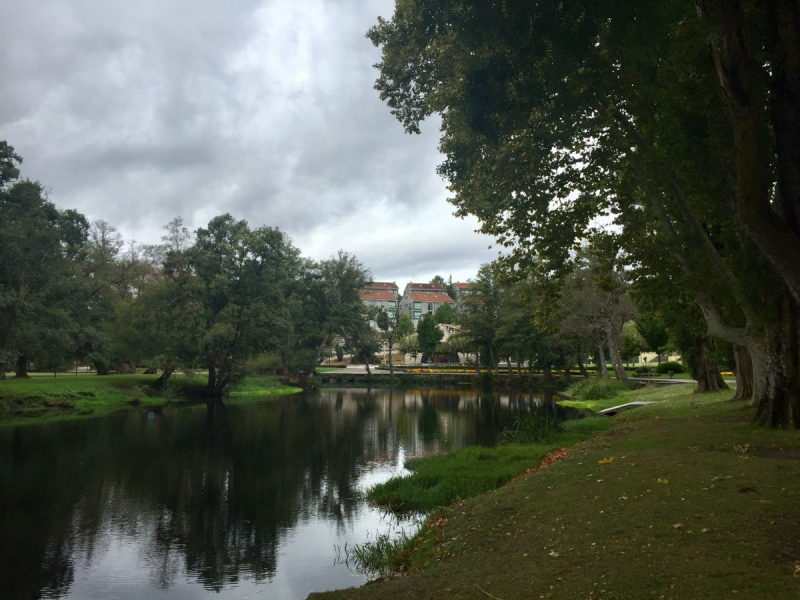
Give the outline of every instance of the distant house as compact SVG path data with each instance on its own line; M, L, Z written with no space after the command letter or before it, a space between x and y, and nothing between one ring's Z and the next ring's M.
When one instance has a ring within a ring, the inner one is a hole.
M403 294L404 296L412 292L427 292L442 293L446 294L447 292L446 288L442 285L427 283L408 283L405 287Z
M443 324L438 324L438 328L443 332L442 342L446 342L454 335L458 334L461 330L461 326L456 324L449 324L441 323Z
M399 289L395 283L383 282L372 282L360 291L360 297L364 305L377 311L386 311L390 319L393 319L397 310ZM376 328L374 321L371 321L371 327Z
M441 286L432 286L443 291L412 291L408 288L414 284L409 284L400 302L399 307L400 312L410 316L415 327L424 314L433 314L440 305L449 304L451 308L455 308L455 301L442 290ZM431 284L416 284L418 285L433 285Z
M463 309L463 300L468 296L470 292L470 288L471 284L468 283L458 282L453 283L453 288L454 298L456 302L455 307L456 312L460 315Z

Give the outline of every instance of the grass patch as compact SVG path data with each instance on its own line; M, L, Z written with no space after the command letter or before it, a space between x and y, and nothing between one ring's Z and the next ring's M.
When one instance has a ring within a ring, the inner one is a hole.
M567 393L573 399L586 401L591 400L606 400L614 398L620 394L631 390L631 386L624 382L613 379L604 379L588 378L576 382L570 385Z
M374 504L396 513L415 513L426 512L497 488L510 480L522 471L541 461L544 456L554 450L580 442L610 427L612 423L607 417L590 417L585 419L563 422L561 432L552 431L546 442L527 444L512 443L492 448L473 446L453 453L410 459L405 466L412 471L411 475L393 478L370 489L367 493L367 499Z
M247 378L240 384L230 390L229 397L250 396L281 395L296 393L302 391L302 389L282 384L278 377L270 376L255 376Z
M403 531L395 538L390 533L376 534L375 540L369 540L365 543L352 546L345 545L343 549L336 547L337 555L336 562L343 563L362 573L369 575L388 575L406 566L406 560L413 545L413 539Z
M582 598L665 598L678 599L743 598L797 599L800 593L800 433L795 430L771 430L753 426L754 410L731 400L732 390L695 395L692 383L624 392L618 401L651 400L659 403L631 410L609 420L616 426L602 435L574 446L566 459L493 491L442 509L435 514L414 541L408 560L411 575L354 589L311 596L316 599L487 598L547 598L555 600Z
M182 403L198 395L208 380L204 375L187 376L173 375L163 389L155 389L152 385L158 375L119 375L99 376L95 374L82 374L77 376L45 377L0 380L0 426L20 425L105 415L112 411L135 406L153 407L171 403ZM238 394L257 396L292 393L299 390L282 385L276 377L255 377L244 381L244 391Z

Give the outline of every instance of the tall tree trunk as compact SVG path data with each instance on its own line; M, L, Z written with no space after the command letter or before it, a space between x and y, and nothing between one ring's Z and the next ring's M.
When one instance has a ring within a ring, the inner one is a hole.
M709 359L709 342L707 338L699 338L693 350L691 358L687 357L687 359L692 377L697 381L697 393L703 393L728 388L727 384L722 378L719 372L718 366Z
M290 374L288 357L282 353L281 358L281 377L288 377Z
M516 356L517 368L517 374L519 379L521 380L522 378L522 368L519 354L517 352Z
M24 355L20 355L17 359L16 363L15 374L15 378L21 378L19 379L29 378L27 367L27 357Z
M208 360L208 380L206 388L208 392L213 392L216 386L217 382L217 378L216 367L213 360Z
M612 334L608 336L607 342L613 370L614 370L616 379L630 384L620 353L620 338L616 335Z
M735 361L736 392L732 400L748 400L752 398L753 392L753 367L749 352L746 347L738 344L733 344L733 348Z
M507 369L510 381L513 380L513 369L511 365L511 361L510 356L506 356L507 365Z
M748 349L752 360L753 374L753 395L750 404L757 406L756 420L760 424L775 427L793 426L800 427L800 337L798 331L798 306L790 299L784 296L779 303L778 317L767 325L765 335L757 339L751 339Z
M583 361L582 353L580 352L579 351L577 360L578 366L579 369L584 378L589 378L590 376Z
M390 377L393 377L393 353L394 337L392 336L388 338L389 361L390 373Z
M597 371L596 375L598 378L607 379L609 378L608 371L606 365L606 361L604 344L600 343L597 347L598 347L598 360Z
M106 363L101 359L92 360L94 364L98 375L109 375L109 369Z
M479 350L476 346L475 352L476 370L477 375L480 377L481 373L480 357Z
M174 367L169 367L165 366L161 374L153 384L156 387L163 387L167 381L174 372Z
M552 374L551 364L549 362L545 362L543 369L543 380L546 386L547 385L551 384L553 379Z

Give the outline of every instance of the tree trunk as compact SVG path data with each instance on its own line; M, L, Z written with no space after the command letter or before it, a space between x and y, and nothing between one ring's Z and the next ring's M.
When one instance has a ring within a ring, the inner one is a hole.
M211 360L209 360L208 365L208 380L206 388L208 392L212 392L216 386L217 380L216 368L214 362Z
M544 364L543 371L543 380L546 386L547 385L551 384L553 379L552 374L551 364L548 362Z
M19 379L29 378L27 367L27 357L24 355L20 355L17 359L16 363L15 374L15 378L21 378Z
M758 339L751 339L748 349L752 360L753 374L753 394L750 405L757 406L756 420L759 424L774 427L794 426L800 428L800 343L798 329L798 307L791 299L785 297L779 303L778 318L767 325L765 335Z
M476 346L475 352L476 368L476 372L479 377L481 376L480 357L479 350Z
M578 363L578 367L580 371L584 378L589 378L589 375L587 370L583 362L583 357L582 357L580 352L579 352L577 361Z
M507 365L507 369L510 381L513 380L513 369L512 369L510 356L506 356Z
M753 367L749 352L746 347L738 344L733 344L733 348L735 361L736 391L733 400L748 400L752 398L753 392Z
M519 379L521 380L522 378L522 370L520 358L519 354L516 355L517 369L517 374Z
M612 363L612 367L618 380L626 383L630 383L620 354L621 336L621 326L618 334L616 329L608 336L607 341L610 356Z
M153 384L156 387L163 387L167 381L174 372L174 368L170 367L165 367L162 373Z
M691 360L686 360L689 364L691 375L697 382L696 393L704 393L724 389L728 389L728 385L722 378L719 372L718 366L710 361L708 356L709 348L709 343L707 338L701 338L696 343Z
M97 371L97 375L109 375L109 369L105 362L101 359L93 360L93 364L94 364Z
M281 373L282 377L288 377L290 374L288 358L284 355L281 355Z
M387 341L388 343L389 357L390 377L393 377L393 350L394 338L392 335Z
M606 366L606 362L604 345L602 343L598 345L598 362L596 376L598 378L607 379L609 378L608 371Z

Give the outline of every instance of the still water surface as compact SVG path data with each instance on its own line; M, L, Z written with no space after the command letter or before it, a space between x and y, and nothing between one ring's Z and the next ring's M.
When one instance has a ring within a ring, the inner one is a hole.
M86 421L0 429L0 600L40 598L105 599L261 598L299 600L311 592L360 585L367 578L336 562L335 546L360 543L377 533L415 527L383 515L360 499L362 490L403 471L403 462L410 457L453 450L475 444L493 446L504 428L544 399L530 395L480 396L475 392L432 390L379 390L347 389L231 403L211 412L203 405L150 411L141 408Z

